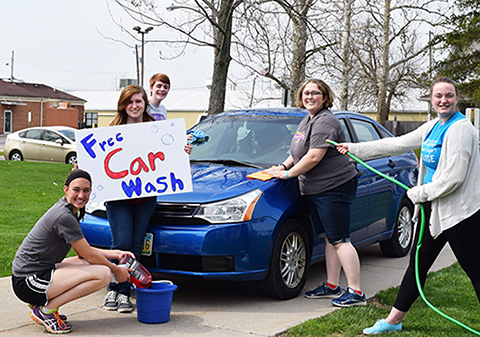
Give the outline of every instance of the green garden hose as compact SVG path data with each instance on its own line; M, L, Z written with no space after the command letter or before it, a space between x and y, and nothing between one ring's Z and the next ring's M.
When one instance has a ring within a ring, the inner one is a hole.
M424 209L422 204L420 204L420 208L421 218L419 235L418 242L416 247L415 264L415 274L417 286L419 292L422 299L430 308L441 316L460 326L473 333L480 336L480 332L475 330L456 320L450 317L439 310L430 303L426 298L423 292L420 281L418 264L419 254L420 246L421 248L425 224L425 214ZM400 186L406 190L409 190L410 188L404 184L388 176L367 164L358 158L354 155L347 151L347 155L354 160L362 165L366 168L380 176ZM327 139L326 142L335 146L339 143Z

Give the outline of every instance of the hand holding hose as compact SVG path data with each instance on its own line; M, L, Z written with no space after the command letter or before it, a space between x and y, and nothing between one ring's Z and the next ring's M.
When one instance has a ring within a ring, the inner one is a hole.
M347 152L349 151L349 143L337 143L335 144L334 144L339 152L344 155L346 155L348 156ZM327 141L328 143L328 140Z

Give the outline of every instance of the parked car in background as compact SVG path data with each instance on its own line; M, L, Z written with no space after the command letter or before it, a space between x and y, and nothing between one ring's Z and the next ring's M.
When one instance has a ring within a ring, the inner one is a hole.
M62 126L53 126L49 127L34 127L25 129L9 134L6 138L4 150L4 157L9 160L16 161L28 160L37 161L41 161L58 162L70 164L77 164L77 158L75 140L75 129L70 127Z
M322 233L316 233L310 221L306 203L299 193L297 179L260 181L247 178L249 174L282 162L289 154L291 141L298 125L307 112L299 109L280 108L275 109L243 110L225 113L206 118L191 129L202 131L209 136L208 140L194 147L190 157L193 191L188 193L158 196L156 209L146 236L141 262L152 272L176 275L200 276L206 279L258 281L260 287L268 296L283 299L295 297L301 292L306 280L309 265L323 260L325 245ZM410 249L413 237L412 204L406 197L404 189L358 165L359 175L358 191L352 209L351 231L354 246L361 247L379 242L383 253L389 256L405 256ZM392 136L388 131L372 119L357 113L341 111L335 113L345 131L348 141L361 142ZM409 186L414 186L417 173L417 159L413 151L403 155L369 160L368 164ZM110 229L103 205L88 204L87 214L81 224L85 237L93 246L109 247L111 243Z

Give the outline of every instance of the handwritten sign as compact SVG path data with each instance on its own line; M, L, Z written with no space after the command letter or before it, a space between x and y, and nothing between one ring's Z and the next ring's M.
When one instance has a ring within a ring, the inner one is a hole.
M192 185L188 154L184 150L186 139L184 119L173 119L171 120L77 130L75 135L78 161L79 168L87 171L91 174L93 182L90 202L101 202L111 200L132 199L165 194L183 193L192 191Z

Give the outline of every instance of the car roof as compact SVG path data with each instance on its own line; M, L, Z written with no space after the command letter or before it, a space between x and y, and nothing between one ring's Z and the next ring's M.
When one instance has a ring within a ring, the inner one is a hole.
M223 112L215 116L224 116L247 115L260 115L283 116L302 117L308 114L308 110L295 107L280 107L276 108L262 108L246 109ZM331 111L336 115L346 115L362 117L368 117L364 115L356 112L340 110L335 110ZM208 117L213 117L212 115Z
M17 132L21 132L29 130L39 129L46 130L56 130L54 131L63 130L76 130L76 129L71 127L65 126L45 126L41 127L32 127L26 128L16 131Z

